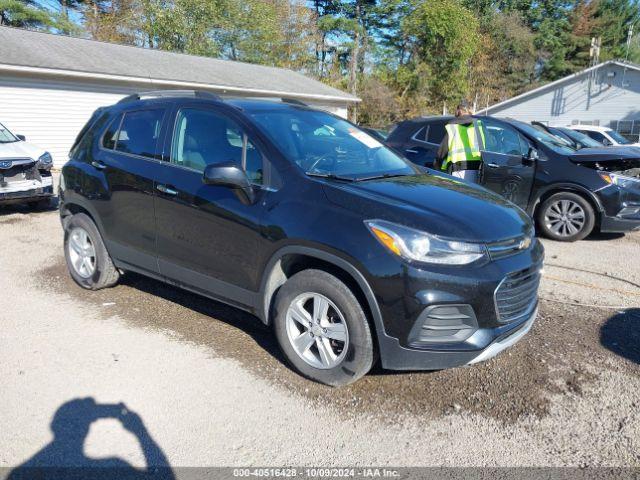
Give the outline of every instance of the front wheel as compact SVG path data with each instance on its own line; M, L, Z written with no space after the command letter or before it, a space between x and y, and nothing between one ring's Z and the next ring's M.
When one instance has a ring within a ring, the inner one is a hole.
M74 214L66 223L65 228L64 245L65 257L69 272L75 282L82 287L87 289L96 290L112 286L116 284L119 278L119 274L108 253L97 228L89 216L82 213Z
M544 235L554 240L567 242L571 242L583 239L590 234L594 227L595 221L595 214L593 209L589 202L581 196L577 194L569 192L561 192L553 195L543 202L538 210L537 221Z
M374 350L371 332L366 316L359 302L349 288L335 276L321 270L305 270L294 275L279 289L275 304L274 328L280 346L287 359L294 368L305 377L332 386L342 386L353 382L365 375L371 368L374 358Z

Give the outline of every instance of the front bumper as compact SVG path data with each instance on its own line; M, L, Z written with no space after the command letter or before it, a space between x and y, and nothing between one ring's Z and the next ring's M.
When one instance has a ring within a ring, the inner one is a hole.
M530 316L514 324L510 324L507 328L482 350L456 351L434 351L410 349L399 344L398 340L386 336L380 343L382 361L384 368L392 370L439 370L473 364L489 360L504 350L512 346L524 337L532 327L537 317L538 310L537 306Z
M44 175L39 179L28 179L4 183L0 183L0 204L13 203L34 199L35 200L53 196L53 184L51 175Z
M626 232L640 229L640 184L637 184L630 188L614 185L609 185L597 191L596 193L604 208L601 213L600 224L600 232Z
M636 202L623 202L618 213L614 216L603 215L601 219L600 230L602 232L627 232L640 229L640 196Z
M404 267L401 282L388 280L384 283L377 283L375 290L382 318L383 329L378 328L378 341L383 368L394 370L435 370L455 367L487 360L517 342L531 329L537 314L537 282L532 288L525 307L517 317L505 318L497 300L500 287L506 279L511 279L523 272L535 272L538 283L544 254L542 245L536 240L530 249L509 257L491 261L479 267L432 271L421 270L411 267ZM445 327L440 322L446 315L436 318L432 325L425 327L425 314L436 306L461 306L473 309L472 319L463 321L472 326L468 335L454 334L442 341L429 341L427 335L417 342L416 331L427 328L439 335ZM515 290L514 296L525 290Z

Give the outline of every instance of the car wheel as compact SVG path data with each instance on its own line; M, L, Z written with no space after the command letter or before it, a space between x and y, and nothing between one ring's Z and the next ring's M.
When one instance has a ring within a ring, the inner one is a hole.
M320 270L305 270L292 276L278 291L275 303L274 329L280 346L287 359L294 368L304 376L318 382L333 386L341 386L354 382L370 370L374 360L374 350L371 332L367 318L359 302L349 288L335 276Z
M96 290L112 286L118 282L119 273L112 261L105 247L97 228L91 218L84 214L79 213L72 216L65 224L64 246L65 256L69 272L76 283L86 289Z
M566 192L561 192L553 195L543 202L538 211L537 219L540 228L546 237L559 241L571 242L583 239L590 234L594 227L595 221L595 214L593 209L589 202L581 196L574 193Z

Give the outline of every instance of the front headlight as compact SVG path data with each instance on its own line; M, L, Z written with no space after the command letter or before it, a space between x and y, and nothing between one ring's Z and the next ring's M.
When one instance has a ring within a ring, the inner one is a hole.
M48 165L52 163L52 157L50 153L49 152L45 152L44 154L40 156L38 160L39 162L40 163L44 165Z
M433 264L450 265L462 265L469 264L486 257L487 253L484 245L479 243L471 243L440 238L431 234L393 223L381 220L367 220L365 224L381 244L393 253L407 260Z
M616 185L620 187L625 188L640 187L640 179L626 176L615 173L603 172L598 172L601 177L606 183Z

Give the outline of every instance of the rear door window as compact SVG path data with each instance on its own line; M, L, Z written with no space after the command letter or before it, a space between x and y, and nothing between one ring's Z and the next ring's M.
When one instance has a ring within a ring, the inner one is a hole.
M441 143L444 137L445 133L445 123L434 123L429 126L428 133L426 141L430 143L439 144Z
M435 123L427 124L422 127L414 134L412 138L418 141L435 144L439 145L442 141L444 137L445 133L445 129L446 123L437 122Z
M159 158L157 150L158 140L160 133L164 111L160 109L155 109L151 110L143 110L128 112L125 113L115 143L115 150L124 153L150 158Z

